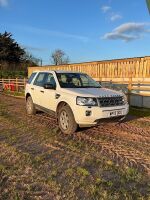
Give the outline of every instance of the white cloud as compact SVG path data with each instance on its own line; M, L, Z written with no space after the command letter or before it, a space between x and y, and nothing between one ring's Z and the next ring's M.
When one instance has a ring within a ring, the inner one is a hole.
M150 26L150 23L139 23L129 22L131 23L126 23L121 25L116 28L111 32L107 33L103 36L103 39L116 40L122 40L126 42L130 42L130 41L142 38L145 34L150 32L150 30L146 27Z
M150 25L150 23L139 23L129 22L131 23L126 23L121 25L114 30L120 33L131 33L135 32L133 33L147 32L146 26Z
M116 13L110 12L112 9L112 7L105 5L106 6L102 6L101 9L103 12L104 13L108 13L111 21L115 21L120 19L123 17L121 15Z
M121 15L117 14L112 14L112 15L110 19L111 21L115 21L121 19L123 17Z
M0 6L5 7L8 5L8 0L0 0Z
M103 38L103 39L116 40L122 40L128 42L136 39L140 39L138 38L140 37L132 35L122 34L116 32L112 32L110 33L106 33Z
M102 8L101 8L104 13L109 12L107 11L111 10L111 7L109 6L102 6Z

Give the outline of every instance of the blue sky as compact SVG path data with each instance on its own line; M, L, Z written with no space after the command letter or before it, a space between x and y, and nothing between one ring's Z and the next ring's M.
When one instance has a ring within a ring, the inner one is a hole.
M52 51L59 48L65 51L70 58L71 62L77 62L101 60L130 57L134 57L150 55L150 16L146 4L146 0L0 0L0 32L4 32L5 30L13 34L13 38L17 40L19 44L24 47L35 56L42 59L44 64L50 64L50 56Z

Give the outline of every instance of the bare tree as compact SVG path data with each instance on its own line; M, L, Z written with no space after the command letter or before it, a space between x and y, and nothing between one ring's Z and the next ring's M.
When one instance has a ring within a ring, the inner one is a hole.
M22 59L23 59L24 62L30 66L38 66L41 60L40 59L33 56L32 54L27 51L25 51L25 53Z
M53 53L52 51L51 57L53 64L56 65L68 64L69 62L69 58L64 51L60 49L56 49Z

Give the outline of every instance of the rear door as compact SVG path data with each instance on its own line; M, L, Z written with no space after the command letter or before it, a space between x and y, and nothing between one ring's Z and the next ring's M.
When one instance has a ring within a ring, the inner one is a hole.
M27 82L25 92L26 95L27 93L31 94L32 100L34 96L34 88L33 84L34 80L36 77L37 73L35 71L34 74L33 72Z
M42 90L44 90L44 86L45 80L47 73L43 72L39 72L36 78L35 79L34 83L33 84L34 88L33 86L34 91L33 94L34 94L32 98L33 98L34 105L35 104L41 106L42 106L42 100L44 91Z

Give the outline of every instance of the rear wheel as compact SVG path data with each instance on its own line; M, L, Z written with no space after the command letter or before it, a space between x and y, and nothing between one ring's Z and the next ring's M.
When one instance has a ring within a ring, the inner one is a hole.
M70 134L74 133L77 129L78 126L74 118L74 117L73 113L71 109L68 105L61 107L58 112L58 120L59 126L62 132L66 134Z
M32 115L36 114L36 110L32 99L31 96L29 96L26 101L26 110L28 115Z

